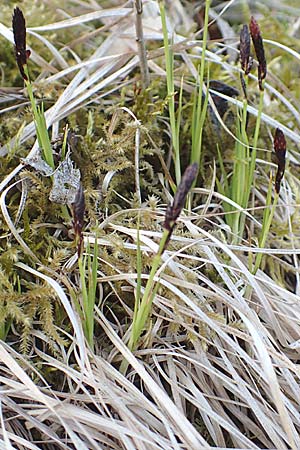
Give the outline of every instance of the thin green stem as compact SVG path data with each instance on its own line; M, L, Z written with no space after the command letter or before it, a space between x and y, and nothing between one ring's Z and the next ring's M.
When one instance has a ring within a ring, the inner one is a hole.
M268 235L273 219L276 207L278 202L279 194L275 192L274 201L270 210L271 203L272 181L271 179L267 197L266 207L263 218L263 222L262 229L259 241L259 248L264 248L265 246ZM263 255L263 252L257 254L254 267L251 273L255 274L260 267Z
M140 337L151 312L152 303L157 291L159 284L154 279L158 269L161 264L161 257L170 236L171 231L165 229L162 236L157 254L153 258L152 266L142 299L140 300L140 296L135 298L135 306L133 316L133 320L130 331L130 336L128 344L128 348L132 351L136 350ZM123 360L120 367L121 373L126 373L128 366L128 361ZM141 272L141 261L138 260L139 267ZM138 284L141 283L141 274L139 275L140 281ZM140 288L138 286L137 295Z
M155 283L155 275L161 263L161 256L166 242L169 236L169 230L164 230L160 243L159 249L153 260L152 267L149 276L142 299L135 317L135 320L132 325L132 328L128 346L131 351L134 351L146 322L149 316L152 304L153 298L153 290Z
M43 106L43 103L40 108L36 103L35 97L34 97L31 83L27 65L25 65L24 68L25 73L28 79L24 81L25 83L31 104L35 125L39 145L43 153L44 159L49 166L54 170L55 165L54 164L53 154L50 140L47 128Z
M192 130L192 147L191 152L190 163L197 162L201 169L202 142L203 128L207 110L208 98L208 92L206 92L205 99L203 103L203 85L204 83L206 50L208 38L208 33L209 11L211 0L206 0L205 7L205 12L203 32L202 50L200 68L199 67L198 79L197 83L198 87L195 94L196 98L193 105Z
M175 173L176 183L178 187L181 177L180 149L179 146L179 137L177 131L176 117L175 110L175 98L174 75L174 57L173 52L169 44L168 31L166 21L166 17L164 5L163 1L159 1L162 25L166 66L167 82L168 100L170 123L172 137L172 141L174 150L174 159Z

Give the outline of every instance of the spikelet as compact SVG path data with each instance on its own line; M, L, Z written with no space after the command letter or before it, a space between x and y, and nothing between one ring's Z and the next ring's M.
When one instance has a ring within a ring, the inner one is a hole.
M26 73L25 75L24 67L27 63L27 61L30 56L30 50L26 50L26 24L24 16L21 10L17 7L16 7L13 14L12 21L12 25L15 45L15 49L16 61L19 68L20 74L26 82L28 79Z
M258 78L259 86L260 90L264 90L263 89L262 81L266 78L267 72L267 66L266 62L263 42L259 26L252 15L250 22L249 28L255 51L258 62Z
M281 129L277 128L276 129L274 139L274 150L277 158L277 162L278 166L275 181L275 189L277 194L279 194L280 190L281 181L284 175L285 170L286 158L286 142L284 134Z

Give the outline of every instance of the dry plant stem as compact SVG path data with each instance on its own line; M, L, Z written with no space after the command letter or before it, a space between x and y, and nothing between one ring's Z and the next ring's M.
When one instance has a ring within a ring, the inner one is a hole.
M142 202L141 199L140 178L139 173L139 164L140 154L139 150L140 142L140 125L138 121L137 122L136 126L135 141L135 184L137 200L140 207Z
M145 89L149 86L150 82L150 78L148 65L147 58L145 43L143 32L142 13L143 15L143 0L135 0L135 4L136 18L135 22L136 32L136 39L138 48L138 52L140 64L141 76L143 89Z
M37 256L31 250L27 245L17 230L10 216L7 208L6 197L7 193L15 186L20 183L20 180L18 180L6 188L2 193L0 197L0 206L3 217L6 222L11 233L17 241L21 247L24 253L31 257L35 262L40 263L40 262Z

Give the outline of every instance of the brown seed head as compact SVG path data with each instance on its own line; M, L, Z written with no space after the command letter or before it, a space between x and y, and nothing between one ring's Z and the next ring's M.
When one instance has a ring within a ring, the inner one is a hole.
M198 171L198 163L194 163L189 165L182 176L181 180L174 197L173 203L168 205L165 216L164 228L172 232L176 221L180 214L184 206L185 201L188 193L197 175Z
M253 16L252 15L250 22L249 29L250 27L250 32L255 50L256 55L258 62L258 75L259 87L261 91L263 89L262 84L262 80L266 78L267 72L267 66L266 62L264 49L263 42L259 26Z
M275 189L278 194L280 191L280 185L284 174L286 161L286 142L284 134L281 129L277 128L276 129L274 139L274 150L277 158L277 162L278 166L275 181Z
M243 26L240 33L240 59L242 68L246 76L247 75L249 74L252 66L252 58L250 58L250 36L249 29L247 25L243 25Z
M18 65L20 73L24 80L27 80L27 77L24 71L24 67L27 63L27 59L29 58L30 54L30 50L26 50L26 25L24 16L21 10L17 7L16 7L13 14L12 21L12 25L14 38L15 46L16 61Z

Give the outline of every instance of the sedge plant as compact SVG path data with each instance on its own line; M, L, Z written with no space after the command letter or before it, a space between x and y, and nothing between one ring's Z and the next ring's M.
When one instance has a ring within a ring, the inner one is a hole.
M266 202L266 207L264 211L263 219L262 223L262 227L259 239L259 247L264 248L273 219L274 213L277 205L280 192L281 182L284 175L285 170L286 158L286 142L284 134L278 127L275 132L274 141L274 149L277 160L278 166L275 179L275 193L273 201L272 200L273 183L272 176L270 178ZM252 273L255 274L260 267L263 255L263 252L257 254L254 265L252 269Z
M73 223L75 234L75 243L77 247L79 270L81 282L82 298L82 307L83 327L86 338L91 348L93 348L94 320L94 309L96 290L97 268L97 242L95 241L93 260L87 251L88 256L82 257L82 251L83 237L82 233L85 209L85 202L82 184L80 183L73 202L71 205L73 214ZM26 50L26 24L24 16L21 10L17 6L13 12L12 24L15 46L16 61L27 90L31 105L39 146L41 150L43 159L54 171L55 167L52 148L48 132L44 111L43 103L38 105L34 96L32 83L30 79L27 61L30 56L30 50ZM61 157L65 158L68 145L68 126L66 126L63 139ZM70 217L66 205L62 204L62 216L69 221ZM75 304L78 309L79 304L76 299ZM86 271L88 274L86 282Z
M260 129L262 112L264 101L264 83L267 73L267 67L265 55L263 42L259 26L253 16L252 16L250 21L249 28L258 63L258 79L259 93L260 91L258 110L254 133L249 168L249 180L246 193L246 196L249 200L251 191L255 183L255 177L254 179L255 170L257 147ZM244 101L243 115L243 119L247 124L247 108ZM246 63L242 64L245 74L249 71L244 69L250 67L251 69L252 62ZM247 139L247 134L244 128L244 138ZM247 75L246 80L249 79ZM246 85L247 87L247 80ZM244 219L245 221L245 214Z
M255 170L257 146L258 142L264 98L264 83L267 73L267 67L262 37L259 26L255 19L251 16L249 30L247 25L243 25L240 35L240 56L242 69L245 77L241 76L242 87L244 94L243 107L241 116L238 120L237 133L237 140L235 146L235 160L230 184L226 181L225 186L228 196L245 210L248 206L249 199L255 180L254 176ZM266 207L264 211L261 231L258 244L260 248L264 248L271 225L278 200L280 189L280 184L284 173L285 167L286 141L283 133L280 129L276 129L274 140L274 148L278 163L278 168L275 180L275 195L272 202L272 196L273 184L272 177L270 177L266 201ZM253 139L251 153L247 131L247 107L248 103L247 96L248 78L252 65L252 59L250 56L250 34L253 43L258 63L258 84L260 93L258 110ZM239 211L234 215L228 215L227 219L230 223L234 234L234 239L238 240L242 239L245 223L245 214ZM250 269L254 275L259 268L261 264L263 253L258 253L254 265L250 262ZM224 165L220 165L224 175Z
M42 157L49 167L54 171L55 167L52 148L50 140L45 116L43 103L38 105L33 92L33 87L30 78L27 62L31 54L30 50L26 49L26 22L22 11L17 7L15 7L12 19L12 24L15 46L15 54L18 67L25 84L30 102L37 136L39 147L41 150ZM62 147L62 157L64 157L66 152L67 139L68 135L68 127L66 127ZM62 216L65 220L69 220L70 218L66 205L61 205L61 212Z
M82 319L83 329L86 339L91 349L94 347L94 309L96 297L98 262L98 247L97 238L95 237L93 256L91 255L90 246L88 243L85 255L82 254L83 240L83 236L82 232L84 223L85 205L84 191L81 182L72 206L73 220L73 225L75 233L75 243L77 246L78 261L81 289L81 306L75 300L75 304Z
M26 24L24 16L21 10L17 6L14 10L12 21L12 25L14 38L16 59L20 73L24 81L30 101L35 125L38 142L41 149L43 157L47 164L54 170L54 164L52 148L47 128L44 111L43 104L38 105L34 96L32 85L29 74L27 62L30 56L30 50L26 50Z
M21 10L17 6L13 12L12 24L15 46L16 61L25 84L30 102L37 136L39 147L41 149L42 157L49 167L54 171L55 167L51 142L50 140L46 122L43 103L38 105L33 92L33 87L30 78L27 62L30 56L30 50L26 49L26 24L24 16ZM68 126L66 126L63 139L61 157L64 158L66 154L67 143L69 131ZM62 207L62 216L67 219L71 218L63 204Z
M51 142L50 140L45 116L43 103L38 105L33 92L33 87L30 78L27 62L31 54L30 50L26 49L26 22L22 11L17 7L15 7L12 19L12 24L15 46L16 61L21 75L24 81L27 91L31 106L38 142L41 153L44 160L50 168L54 171L55 167ZM63 139L61 156L63 159L66 155L67 142L69 131L68 126L66 126ZM61 207L61 214L64 219L69 220L70 218L66 205L62 204Z
M229 181L227 177L222 159L219 151L219 158L221 170L225 181L224 189L218 181L219 188L225 195L240 206L244 211L248 208L250 196L255 183L255 172L257 148L259 135L264 98L264 80L267 73L267 69L262 38L258 24L253 17L251 17L250 26L243 25L240 35L240 58L242 70L241 79L242 88L244 95L242 111L238 111L237 118L237 138L235 143L234 160L233 168ZM258 83L260 92L258 110L252 143L251 147L247 130L248 118L247 108L248 104L247 90L248 86L248 78L252 65L252 59L250 55L250 36L251 36L258 62ZM239 210L232 214L227 214L226 219L232 230L234 243L240 242L243 237L244 232L246 215L243 211ZM231 206L225 204L224 208L226 213L232 213L233 211Z
M193 163L187 167L182 177L179 185L174 196L173 203L168 205L163 226L163 231L158 250L153 259L151 270L142 296L141 294L142 290L141 283L141 273L142 267L140 243L139 232L137 234L137 263L138 275L135 304L134 309L132 325L131 326L128 347L131 351L135 351L138 347L141 335L150 316L153 301L159 286L159 281L156 280L156 274L161 265L162 260L162 256L167 246L175 227L178 218L184 206L188 192L189 192L197 176L198 170L198 163ZM120 368L121 372L125 373L129 363L124 359Z

